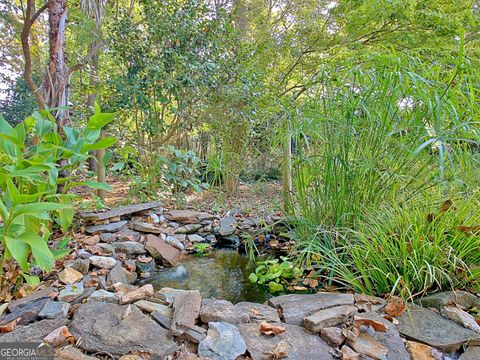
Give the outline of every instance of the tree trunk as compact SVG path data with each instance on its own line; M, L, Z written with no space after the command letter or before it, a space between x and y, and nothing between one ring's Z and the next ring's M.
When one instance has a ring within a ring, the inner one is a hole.
M95 54L92 58L90 64L89 89L89 93L87 97L87 101L86 102L87 108L93 108L95 103L96 95L97 78L98 66L98 54ZM97 151L92 151L91 155L92 155L88 162L90 171L96 172L100 171L98 169ZM91 49L97 47L96 41L93 41L91 45Z
M49 60L46 77L44 80L42 91L42 97L49 108L55 108L54 115L60 134L64 125L68 119L68 111L65 107L68 105L69 87L69 71L65 57L65 30L67 15L67 0L48 0L49 26Z

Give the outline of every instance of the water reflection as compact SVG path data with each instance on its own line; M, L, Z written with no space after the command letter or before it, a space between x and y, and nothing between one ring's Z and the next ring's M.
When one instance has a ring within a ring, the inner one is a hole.
M249 263L248 259L236 251L222 249L207 257L187 256L177 267L160 269L152 273L150 278L142 280L142 284L151 283L157 291L163 287L170 287L180 289L199 290L204 298L216 298L228 300L234 303L242 301L263 302L266 298L266 290L250 282L247 278L254 269L254 264Z

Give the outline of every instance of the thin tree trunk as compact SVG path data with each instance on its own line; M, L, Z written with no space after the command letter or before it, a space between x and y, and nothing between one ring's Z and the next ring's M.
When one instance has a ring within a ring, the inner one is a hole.
M93 108L95 103L96 95L97 78L98 68L98 63L99 59L96 53L91 59L90 65L89 88L89 93L87 97L87 101L86 102L87 108ZM88 165L89 163L89 170L95 172L99 172L98 159L97 161L98 151L92 151L92 156L89 160ZM97 46L96 41L93 41L91 45L91 50Z

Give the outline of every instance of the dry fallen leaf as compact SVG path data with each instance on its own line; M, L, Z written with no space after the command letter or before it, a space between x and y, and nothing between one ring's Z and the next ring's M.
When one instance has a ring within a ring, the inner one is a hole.
M370 326L376 331L382 332L386 332L388 330L388 326L381 322L376 320L367 318L360 316L354 316L354 322L356 326L367 325L365 326Z
M272 348L267 354L268 355L270 360L276 360L288 357L288 349L289 349L287 341L283 339Z
M253 315L257 315L255 316L261 315L261 312L256 309L257 308L252 308L251 311Z
M384 310L386 314L387 314L393 317L399 316L405 312L406 308L405 302L401 298L396 296L392 296L389 300Z
M461 225L457 227L457 230L466 234L473 235L471 234L476 234L480 232L480 225L470 226L463 226Z
M0 333L6 333L14 331L16 328L17 322L21 319L16 319L12 321L0 326Z
M264 321L260 323L259 329L262 334L269 335L277 335L282 333L286 331L286 328L272 324L271 324Z
M453 204L453 201L449 199L450 200L447 200L442 204L440 208L440 212L445 212L449 210Z

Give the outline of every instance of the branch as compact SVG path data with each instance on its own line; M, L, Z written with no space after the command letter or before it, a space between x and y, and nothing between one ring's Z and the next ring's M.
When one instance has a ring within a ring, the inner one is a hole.
M45 11L48 7L48 3L46 3L40 7L33 15L30 20L30 23L33 24L43 11Z
M105 43L106 42L101 41L99 43L93 44L86 56L78 63L69 68L68 73L69 75L76 71L80 70L81 69L95 56L98 51Z

